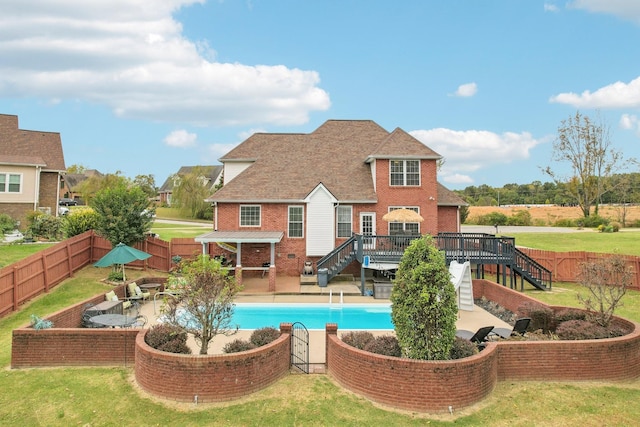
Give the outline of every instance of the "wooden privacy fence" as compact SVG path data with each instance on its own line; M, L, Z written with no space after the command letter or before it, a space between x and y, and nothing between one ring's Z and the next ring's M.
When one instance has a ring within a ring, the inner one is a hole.
M524 253L552 272L552 278L554 282L578 282L578 274L581 263L595 261L599 259L607 259L613 256L612 254L606 254L582 251L562 252L556 252L543 250L524 248L518 248ZM629 268L633 271L632 282L630 288L640 290L640 257L631 255L621 255ZM495 265L484 265L485 271L496 273Z
M17 310L21 305L39 295L48 291L66 279L72 277L75 272L97 261L112 249L110 242L91 231L80 234L30 256L13 264L0 269L0 317ZM149 237L145 241L135 244L135 248L153 255L145 261L137 261L127 264L128 267L147 269L168 272L172 266L171 258L177 254L183 258L190 258L202 252L202 245L191 238L177 238L167 242L157 238Z

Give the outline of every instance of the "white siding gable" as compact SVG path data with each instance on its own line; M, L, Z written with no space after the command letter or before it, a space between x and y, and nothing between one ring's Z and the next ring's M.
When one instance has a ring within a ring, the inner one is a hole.
M334 205L337 201L333 195L320 183L307 197L304 201L307 203L306 250L307 256L323 256L333 250L335 245L335 210Z
M228 183L247 168L253 164L253 162L225 162L224 165L224 178L225 184Z

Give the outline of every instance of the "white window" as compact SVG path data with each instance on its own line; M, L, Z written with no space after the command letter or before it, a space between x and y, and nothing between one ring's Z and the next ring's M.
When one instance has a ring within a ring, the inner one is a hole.
M338 206L337 211L337 237L351 237L352 233L352 206Z
M303 232L303 217L304 213L303 206L289 206L288 211L288 237L300 238L304 237Z
M251 227L259 227L261 224L261 207L258 205L240 205L240 226Z
M0 193L20 193L22 185L21 186L22 176L21 174L0 173Z
M390 160L390 186L420 186L420 160Z

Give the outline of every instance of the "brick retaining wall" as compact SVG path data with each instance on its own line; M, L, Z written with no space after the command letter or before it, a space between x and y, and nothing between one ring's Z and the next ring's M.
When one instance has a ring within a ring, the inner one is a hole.
M212 402L232 400L260 390L274 383L289 372L290 362L290 342L291 324L282 323L280 327L282 335L272 343L252 350L229 354L201 355L186 355L163 352L149 347L144 340L146 330L140 333L136 339L135 378L141 388L156 396L173 400L193 402L197 397L197 402Z

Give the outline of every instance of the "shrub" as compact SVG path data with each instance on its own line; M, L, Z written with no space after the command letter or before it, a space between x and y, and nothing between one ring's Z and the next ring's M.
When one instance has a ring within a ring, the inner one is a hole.
M33 223L29 226L28 231L32 236L52 240L56 240L62 237L62 219L48 214L43 214L34 217Z
M368 343L374 340L374 337L372 333L367 331L351 331L342 335L342 341L346 344L362 350L365 348Z
M159 324L153 326L147 333L145 337L145 342L151 347L161 351L165 351L175 353L190 354L191 352L190 348L186 346L187 334L181 328L168 324Z
M124 276L122 271L113 271L109 273L108 278L107 280L111 282L121 282L124 280Z
M226 344L223 348L223 353L235 353L250 350L256 348L256 345L248 341L240 339L236 339Z
M566 218L564 219L560 219L556 220L553 224L554 227L577 227L578 225L576 221L577 220L571 219Z
M0 235L11 232L12 231L17 228L17 221L13 220L8 214L1 213L3 214L0 214Z
M516 226L528 226L532 225L532 217L530 212L525 210L520 210L516 212L511 216L507 219L507 225Z
M601 225L605 225L605 226L609 224L609 220L598 215L590 215L589 217L585 217L580 219L579 221L583 224L584 227L592 228L596 228Z
M46 320L39 317L33 314L29 317L31 317L31 326L36 330L48 329L53 327L53 323L49 320Z
M554 314L552 309L542 304L529 302L524 302L518 309L518 313L519 317L527 317L532 318L528 329L533 331L540 330L545 334L552 331L554 324Z
M450 352L450 358L451 360L466 358L478 353L477 345L466 339L459 337L455 337L453 345Z
M71 211L64 219L63 226L64 235L68 238L81 234L89 230L96 228L99 218L96 212L89 208L84 208Z
M569 320L559 324L556 329L556 333L561 340L577 340L600 339L609 337L607 328L592 322L584 320Z
M610 228L611 226L613 232L619 232L619 231L621 227L620 223L616 222L613 222L610 224Z
M279 330L275 328L271 327L265 327L258 329L254 330L251 335L249 341L257 347L260 347L268 344L279 338L281 334Z
M492 225L490 226L499 225L507 225L508 218L505 214L498 212L492 212L487 214L479 216L478 219L478 225Z
M384 335L382 336L378 336L368 343L366 345L363 350L373 353L388 356L397 357L401 357L401 350L400 346L396 337L391 335Z

